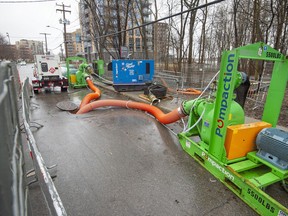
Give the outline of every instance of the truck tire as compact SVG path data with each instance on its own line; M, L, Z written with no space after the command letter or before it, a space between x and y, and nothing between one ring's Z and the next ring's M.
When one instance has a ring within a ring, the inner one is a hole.
M51 89L49 88L45 88L45 93L51 93Z
M39 93L39 90L38 89L34 89L34 93L37 94Z
M67 92L67 88L65 88L61 86L61 92Z

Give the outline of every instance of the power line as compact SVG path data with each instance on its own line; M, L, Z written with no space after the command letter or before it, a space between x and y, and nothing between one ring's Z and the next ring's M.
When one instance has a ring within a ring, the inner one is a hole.
M79 18L78 16L75 20L71 21L70 20L70 24L75 22L79 20Z
M13 36L10 35L10 38L13 38L14 40L18 39L19 40L36 40L34 41L42 40L42 37L40 36L15 36L11 35ZM50 36L50 38L54 38L56 39L60 37L60 33L58 36Z
M215 1L214 1L192 8L186 10L163 18L153 21L147 23L134 27L124 30L119 31L114 33L104 35L97 37L95 37L95 40L102 38L108 37L123 33L136 29L147 26L147 25L151 25L164 20L177 16L190 12L196 10L206 7L210 6L211 5L219 3L226 0L217 0Z
M67 28L67 31L70 31L67 33L71 33L72 30L72 32L75 31L75 27L76 29L80 29L81 28L79 24L73 26L69 26L69 28Z
M64 42L62 42L62 43L53 49L49 49L51 50L55 50L60 47L61 47Z
M0 3L43 3L48 2L55 1L57 0L26 0L24 1L0 1Z

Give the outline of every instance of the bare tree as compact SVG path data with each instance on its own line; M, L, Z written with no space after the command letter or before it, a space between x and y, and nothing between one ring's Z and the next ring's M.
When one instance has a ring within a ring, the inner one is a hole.
M137 26L139 26L142 24L148 23L147 22L147 16L150 12L147 6L148 2L149 1L135 1L134 3L136 7L133 7L132 13L133 11L134 20ZM152 32L151 28L153 27L151 26L145 26L139 29L141 35L142 41L142 50L144 50L144 58L147 59L149 58L149 50L148 43L149 37Z
M241 0L234 0L233 5L233 19L234 31L235 41L234 46L237 47L239 46L238 29L237 14L240 1Z
M121 46L127 45L126 38L126 34L124 33L115 34L115 36L104 37L105 35L118 32L127 29L128 23L128 16L130 9L131 0L124 0L120 2L113 0L107 0L105 4L98 5L96 0L84 0L89 10L90 17L87 17L89 20L91 16L91 21L89 24L89 34L92 38L85 38L86 41L93 41L100 58L104 59L104 50L110 54L114 58L120 58L120 52ZM118 52L113 52L116 50Z
M0 60L3 59L16 60L17 53L16 52L15 45L10 45L8 41L4 35L0 33Z
M4 36L4 35L0 33L0 45L5 45L6 44L7 46L8 42L6 38L6 36Z
M189 16L189 12L185 14L181 14L179 18L172 18L171 21L171 25L170 27L172 28L171 35L171 43L172 47L176 52L176 63L177 67L173 70L181 71L182 67L183 60L185 55L185 40L186 28ZM186 8L183 0L181 0L179 4L181 5L177 5L173 7L178 8L179 8L182 13Z
M168 37L167 48L165 52L166 53L165 64L164 68L165 70L169 70L170 55L169 52L170 54L171 40L171 28L169 28L168 33ZM168 13L169 16L172 15L172 10L173 6L167 1ZM168 25L169 26L173 25L172 24L172 18L169 18Z
M193 49L194 30L194 29L196 18L197 10L195 10L190 12L190 16L189 31L189 38L188 47L189 45L188 52L188 56L187 63L190 64L192 63L192 59L193 53L192 49ZM199 0L193 0L189 3L187 0L184 0L186 7L191 8L197 7L199 4Z
M198 56L200 64L206 62L208 57L214 60L216 56L219 61L223 50L241 46L251 43L262 41L266 43L271 44L282 53L286 53L288 48L288 1L286 0L234 0L212 6L214 8L203 8L201 13L197 10L168 19L169 35L165 60L165 69L168 69L169 63L169 55L175 54L175 61L176 65L175 70L181 71L184 58L187 57L187 64L193 63L193 56ZM117 24L115 28L111 28L113 20L101 15L94 0L84 0L91 3L91 11L96 20L93 28L95 37L117 31L121 31L129 27L128 23L133 22L136 26L146 22L144 8L146 1L137 1L125 0L117 2L114 0L106 0L111 3L111 7L107 9L109 13L115 13L117 20ZM180 11L184 11L196 7L201 3L207 3L207 0L180 0L175 1L171 0L166 0L160 7L166 7L166 11L168 16ZM111 37L103 39L103 41L98 40L98 49L109 50L107 41L110 41L115 49L128 44L126 34L118 34L117 37ZM255 74L255 78L260 79L263 68L263 63L256 63L259 65L250 65L248 61L241 63L241 67L250 74ZM145 28L141 28L140 33L143 40L142 46L146 59L148 55L148 49L147 41L149 37L147 34L149 29ZM158 13L159 9L156 0L154 0L154 17L157 21L159 15ZM154 55L155 60L158 56ZM201 21L201 25L197 24Z
M275 7L275 13L273 9L272 8L272 12L274 12L276 17L275 30L275 40L274 45L275 49L280 49L280 52L287 52L287 44L288 18L288 5L287 0L276 0Z
M199 58L199 63L202 64L203 64L204 60L206 44L206 25L208 13L208 10L206 6L204 9L202 9L203 16L201 32L200 41ZM205 3L207 3L207 0L205 0Z

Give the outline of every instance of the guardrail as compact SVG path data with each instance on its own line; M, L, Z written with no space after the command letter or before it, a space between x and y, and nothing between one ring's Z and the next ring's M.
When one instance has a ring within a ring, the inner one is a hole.
M36 175L42 191L47 202L48 207L51 215L63 216L67 215L64 207L60 197L58 193L51 177L39 150L36 142L30 128L30 94L31 90L28 77L23 81L22 92L22 99L23 123L28 142L30 152L33 162Z

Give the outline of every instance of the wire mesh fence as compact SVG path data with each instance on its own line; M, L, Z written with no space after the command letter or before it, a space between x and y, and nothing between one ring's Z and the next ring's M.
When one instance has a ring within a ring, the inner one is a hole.
M174 65L170 65L168 68L169 70L164 69L164 67L159 67L159 65L155 64L154 78L153 82L164 85L168 88L168 92L169 98L173 98L176 102L180 102L183 100L191 99L195 98L199 95L199 91L202 91L207 85L213 77L218 71L217 67L213 67L212 65L208 65L202 64L203 65L195 64L189 65L185 64L181 65L182 71L172 70L175 69ZM104 78L113 81L113 73L111 70L107 71L107 69L104 75Z
M175 64L170 63L167 67L163 64L155 63L155 68L154 77L153 81L165 85L169 89L168 93L178 100L181 101L181 100L192 99L197 96L193 94L184 94L183 91L176 91L179 90L188 90L194 89L202 91L206 87L213 77L220 69L220 65L216 62L212 62L208 64L189 64L185 63L181 64L181 70L178 70L179 67ZM246 115L257 119L261 119L264 106L266 98L270 83L273 65L269 62L264 64L264 68L261 74L261 78L254 79L254 76L250 76L250 81L251 85L249 89L248 94L246 99L245 112ZM286 124L280 121L288 117L287 111L283 109L280 115L280 120L279 124L284 126L288 126L286 121ZM104 75L105 79L113 80L113 74L111 70L107 71L107 69ZM216 89L216 78L210 87L210 91L206 92L209 94ZM284 106L288 103L285 99Z
M31 151L31 155L34 163L34 170L36 174L35 178L38 180L45 197L51 215L67 215L60 198L49 173L48 172L43 159L39 151L35 140L30 128L31 123L30 116L30 104L31 88L28 77L25 79L22 86L22 92L17 69L15 63L5 62L0 62L0 118L1 125L0 136L0 168L1 172L0 179L0 215L31 215L32 211L29 207L28 186L26 172L23 146L21 134L20 119L18 115L20 106L18 102L21 96L22 102L22 116L24 129L28 142L28 146Z
M2 62L0 65L0 120L1 124L0 137L0 168L1 172L0 179L0 215L28 215L29 211L27 205L27 198L28 194L25 179L24 154L22 144L20 127L17 106L18 108L17 101L19 96L18 91L19 84L15 83L18 77L16 71L17 71L15 63Z
M30 111L30 93L32 90L29 83L29 79L27 78L23 81L22 92L22 103L23 121L25 133L26 134L30 152L32 158L35 171L36 177L40 185L42 191L45 197L51 215L63 216L67 214L60 197L55 186L46 166L41 154L39 150L35 139L33 135L31 130Z
M217 63L210 63L208 64L181 64L181 69L182 70L178 71L174 68L178 68L173 64L169 65L168 69L164 69L164 65L155 64L155 73L153 81L164 85L170 89L170 94L181 97L186 98L187 96L176 91L179 90L185 90L193 88L201 91L206 87L216 73L219 71L220 67ZM266 67L262 75L262 79L258 81L252 79L250 88L247 96L247 100L251 101L255 110L258 107L263 107L266 97L271 77L271 71L269 72L270 67ZM113 80L113 74L111 70L108 71L106 67L104 77L109 80ZM216 86L216 79L214 85L210 88L215 90Z

